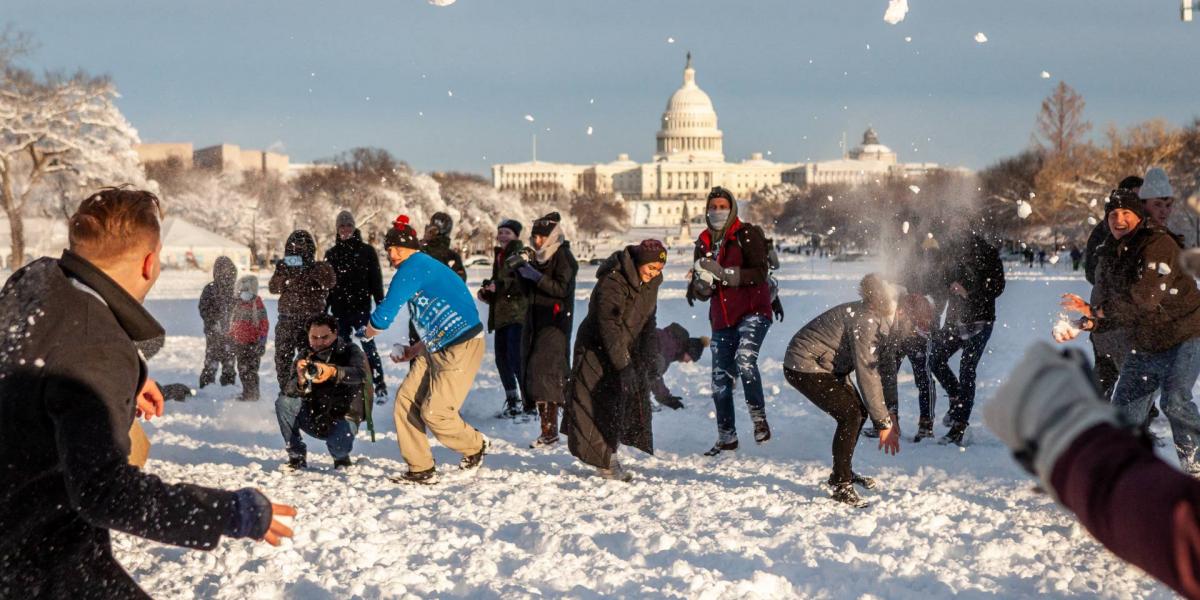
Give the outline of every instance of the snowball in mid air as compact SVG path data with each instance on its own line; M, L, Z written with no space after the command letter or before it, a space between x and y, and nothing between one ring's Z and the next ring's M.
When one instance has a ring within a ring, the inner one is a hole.
M436 6L443 7L448 6L454 4L457 0L428 0L429 4Z
M1027 202L1023 200L1019 200L1017 203L1017 214L1019 218L1024 219L1028 218L1032 212L1032 206Z
M983 32L979 32L974 36L974 40L978 43L982 44L987 42L988 40L987 36Z
M904 20L909 9L907 0L889 0L888 5L884 17L885 22L895 25Z

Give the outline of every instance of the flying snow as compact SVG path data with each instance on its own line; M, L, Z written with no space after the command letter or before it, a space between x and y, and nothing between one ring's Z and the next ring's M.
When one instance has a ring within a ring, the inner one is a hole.
M983 32L979 32L975 34L974 39L977 43L982 44L988 42L988 38Z
M667 39L667 43L671 44L675 43L675 38L671 37L668 37Z
M524 114L524 119L529 122L533 122L535 121L534 117L530 114L526 114L525 116Z
M1032 213L1032 206L1027 202L1023 200L1019 200L1017 203L1017 214L1019 218L1024 219L1028 218Z
M435 6L442 7L449 6L455 3L457 0L428 0L429 4Z
M909 221L904 221L902 224L902 230L903 234L907 235L910 229L910 225Z
M921 190L919 186L913 185L911 185L907 187L911 192L915 194L919 194Z
M1048 71L1043 70L1040 75L1042 79L1050 79L1051 75Z
M884 21L894 26L904 20L909 9L907 0L889 0L888 5L885 11Z
M590 136L593 134L593 128L592 126L588 126L586 129L586 133L589 137Z

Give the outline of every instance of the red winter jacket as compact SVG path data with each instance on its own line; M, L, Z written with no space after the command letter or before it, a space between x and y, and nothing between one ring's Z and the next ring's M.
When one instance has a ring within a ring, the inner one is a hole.
M261 298L257 296L251 301L247 302L239 299L235 302L232 312L230 328L230 335L235 344L256 344L268 337L269 325L267 314Z
M1157 457L1151 447L1128 432L1108 425L1099 425L1081 434L1055 463L1050 483L1065 506L1074 513L1093 536L1116 555L1142 569L1187 598L1200 598L1200 481L1173 468Z
M726 232L718 247L714 248L711 230L705 229L698 238L693 260L712 256L722 267L740 267L741 279L739 287L718 286L711 300L710 311L710 321L714 331L736 326L747 316L760 315L770 319L772 315L771 305L772 301L768 281L768 249L765 236L759 227L735 219Z

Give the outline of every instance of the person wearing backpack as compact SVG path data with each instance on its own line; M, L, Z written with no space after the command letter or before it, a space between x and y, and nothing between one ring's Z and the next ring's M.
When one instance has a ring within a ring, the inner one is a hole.
M930 368L940 385L946 390L949 397L949 409L942 423L950 428L938 443L963 446L974 403L977 368L992 333L996 316L996 299L1003 293L1005 286L1004 268L997 249L977 234L968 232L953 245L947 256L959 257L957 262L946 265L943 282L950 294L945 325L933 335ZM961 350L959 374L955 375L948 365L950 357ZM932 423L922 422L918 427L932 434Z

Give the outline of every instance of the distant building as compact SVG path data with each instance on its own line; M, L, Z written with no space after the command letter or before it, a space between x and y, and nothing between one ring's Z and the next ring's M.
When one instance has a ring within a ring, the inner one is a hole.
M193 143L151 143L134 145L142 164L171 160L179 160L185 168L197 168L214 170L225 172L253 171L258 172L273 172L283 176L289 173L289 157L285 154L267 151L244 149L232 144L222 144L193 150Z
M620 153L614 162L585 165L546 162L535 159L529 162L492 165L493 185L498 189L519 191L528 198L541 199L560 193L613 193L627 201L634 227L676 227L685 214L702 216L707 193L714 185L725 187L744 200L758 190L783 183L792 183L801 187L829 183L865 184L885 177L919 177L939 166L932 163L900 163L895 152L880 143L876 132L870 128L864 133L863 143L839 160L810 163L780 163L765 159L762 153L755 152L740 162L726 162L723 147L724 134L718 127L718 118L710 98L696 83L694 66L689 52L683 74L683 83L669 98L655 137L655 152L651 163L639 163Z

